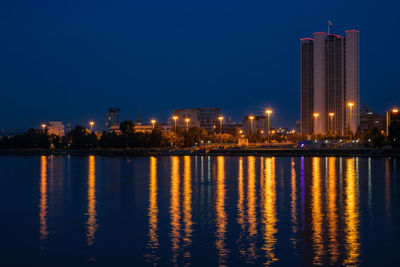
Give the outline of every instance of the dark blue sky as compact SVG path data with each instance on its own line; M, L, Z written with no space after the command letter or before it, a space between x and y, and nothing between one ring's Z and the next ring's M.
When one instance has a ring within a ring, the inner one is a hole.
M206 106L219 106L225 115L239 121L245 114L262 112L267 106L274 109L273 125L293 126L299 118L299 37L312 37L313 32L326 31L328 18L333 21L332 33L344 34L345 29L359 29L360 36L361 101L381 113L400 102L399 84L400 40L399 3L395 1L271 1L264 0L192 1L17 1L6 0L0 2L0 115L0 128L38 127L42 121L60 120L86 124L92 118L100 125L104 125L104 113L108 107L117 106L121 108L121 119L137 119L137 106L141 107L143 121L154 117L165 121L175 108Z

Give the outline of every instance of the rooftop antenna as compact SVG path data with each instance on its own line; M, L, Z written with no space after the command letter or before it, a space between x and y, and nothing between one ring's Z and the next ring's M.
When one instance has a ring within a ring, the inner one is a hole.
M330 27L334 25L333 24L331 20L328 20L328 36L330 33Z

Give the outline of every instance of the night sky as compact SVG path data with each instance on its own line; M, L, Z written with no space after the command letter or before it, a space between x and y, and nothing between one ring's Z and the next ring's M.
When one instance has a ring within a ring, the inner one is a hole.
M95 120L99 128L103 127L106 108L114 106L121 107L121 120L130 119L136 120L138 105L144 122L152 118L167 120L174 108L219 106L224 115L240 122L244 115L262 113L265 108L272 107L275 112L272 118L272 125L294 127L295 121L299 119L300 95L299 41L300 37L312 37L313 32L326 31L329 18L334 23L331 32L343 35L346 29L358 29L360 33L361 102L370 106L380 113L400 103L399 83L400 41L400 3L396 1L270 1L266 0L192 1L52 1L19 1L3 0L0 5L0 129L38 127L41 123L51 120L61 120L75 124L86 124L91 119Z

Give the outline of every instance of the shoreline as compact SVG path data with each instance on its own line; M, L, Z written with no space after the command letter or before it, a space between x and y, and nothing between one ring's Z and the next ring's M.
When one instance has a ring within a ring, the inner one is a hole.
M299 157L303 156L310 157L320 156L324 157L328 156L341 157L400 157L400 149L387 148L377 149L365 148L343 149L320 148L316 149L282 148L272 148L264 149L221 149L199 150L192 149L172 150L150 149L98 149L90 150L68 149L18 149L0 150L0 156L28 156L55 155L62 156L66 155L75 156L86 156L90 155L109 156L125 156L129 157L140 156L218 156L275 156Z

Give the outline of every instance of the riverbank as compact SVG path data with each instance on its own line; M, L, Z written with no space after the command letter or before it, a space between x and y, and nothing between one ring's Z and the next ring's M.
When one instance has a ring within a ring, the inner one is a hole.
M362 148L346 149L317 148L313 149L287 148L256 148L252 149L238 148L232 148L228 149L216 149L202 150L194 149L172 150L150 149L97 149L93 150L59 149L18 149L0 150L0 155L14 155L29 156L52 155L61 155L84 156L91 155L114 156L126 156L130 157L137 156L181 156L185 155L200 156L282 156L296 157L301 156L305 156L309 157L314 156L321 156L350 157L356 156L361 157L400 157L400 149L393 149L389 148L379 149Z

